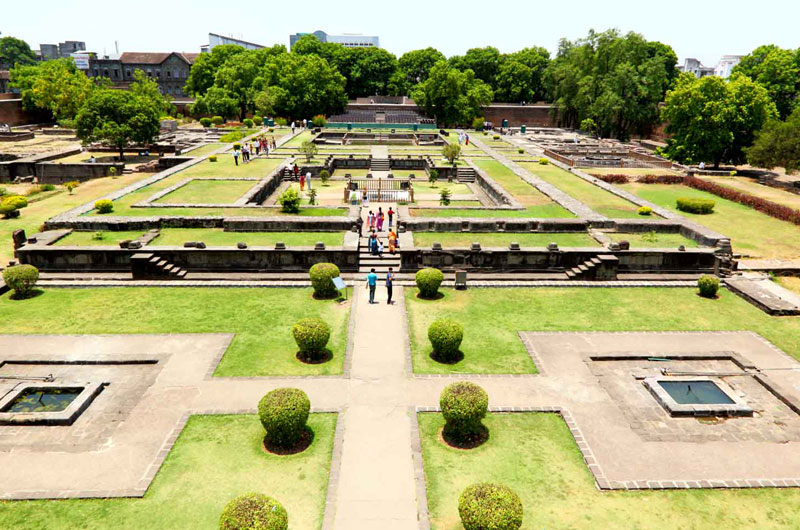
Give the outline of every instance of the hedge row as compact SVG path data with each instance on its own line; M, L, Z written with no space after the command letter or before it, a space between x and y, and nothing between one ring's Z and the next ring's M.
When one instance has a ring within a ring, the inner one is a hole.
M784 206L762 198L752 195L731 189L709 181L695 177L686 177L684 181L686 185L699 190L711 193L720 197L752 208L777 219L790 222L794 224L800 225L800 211Z
M658 175L650 174L641 176L637 178L631 178L630 176L623 174L607 174L605 175L597 175L596 177L608 183L615 184L624 184L633 181L646 184L679 184L683 183L686 177L678 175Z

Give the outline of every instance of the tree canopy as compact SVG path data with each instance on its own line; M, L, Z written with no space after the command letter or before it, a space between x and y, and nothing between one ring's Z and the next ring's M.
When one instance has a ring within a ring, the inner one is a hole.
M797 107L791 115L784 121L772 120L767 123L756 136L753 146L746 150L748 163L754 166L770 169L777 167L783 167L790 174L800 169L800 107Z
M428 115L434 116L438 123L445 125L458 124L470 124L475 117L481 115L481 107L490 104L493 98L492 90L488 84L477 78L472 70L462 71L452 67L446 61L441 61L432 68L428 79L417 86L413 94L414 101L422 107Z
M791 114L797 103L798 95L800 91L800 48L796 51L783 49L773 45L765 45L757 48L747 56L743 57L740 63L734 68L732 72L742 74L766 88L770 96L774 102L782 119Z
M10 72L11 86L20 89L23 106L28 111L42 110L50 112L56 120L73 119L87 100L95 85L82 71L78 70L72 57L62 59L46 61L36 65L28 66L15 66Z
M9 68L19 65L25 66L35 64L36 60L36 56L26 41L10 36L0 38L0 65Z
M714 76L697 79L689 73L681 74L675 88L668 92L661 117L667 122L666 131L670 136L665 152L669 158L685 163L712 162L716 168L723 162L741 163L744 159L744 148L752 144L756 134L768 121L777 117L777 111L765 88L742 75L734 75L730 81Z

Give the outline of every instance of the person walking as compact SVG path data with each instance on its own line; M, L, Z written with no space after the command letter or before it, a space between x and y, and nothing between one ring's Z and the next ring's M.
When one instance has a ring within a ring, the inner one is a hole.
M465 133L465 145L468 146L469 146L469 134Z
M311 185L312 177L312 173L309 171L307 171L306 176L306 180L309 190L312 188L312 183Z
M377 283L377 276L375 272L375 268L371 268L370 272L367 276L366 282L366 286L369 291L369 304L375 304L375 294Z
M392 305L394 303L392 299L393 293L393 283L395 279L395 274L392 267L389 267L388 271L386 275L387 302L388 305Z
M390 230L388 236L387 236L389 248L389 253L393 255L394 255L396 249L397 243L397 236L395 232L391 229Z
M295 123L293 120L291 123L291 131L293 135L295 132Z
M383 230L383 225L385 217L381 207L380 208L379 206L378 211L376 218L377 227L377 231L380 232Z
M367 189L364 189L363 192L362 202L362 206L365 208L369 208L369 198Z
M299 180L300 186L300 190L301 192L304 191L305 181L305 175L300 175L300 182Z
M378 239L377 242L377 252L378 256L382 259L384 251L384 245L382 241L383 240Z
M238 166L239 164L238 162L241 155L241 153L239 149L237 148L235 148L233 152L234 162L235 160L235 165Z
M293 169L294 179L296 179L296 181L299 177L299 168L295 162Z
M363 223L364 225L363 219L359 216L356 222L356 223L358 230L359 237L362 237L363 227Z
M303 119L303 127L304 129L308 128L308 124L307 119Z
M393 217L395 213L392 208L391 205L387 211L388 223L388 227L390 231L393 226Z

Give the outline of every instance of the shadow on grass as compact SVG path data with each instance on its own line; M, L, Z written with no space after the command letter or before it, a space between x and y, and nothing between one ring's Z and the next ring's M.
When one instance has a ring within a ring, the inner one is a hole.
M13 292L9 297L9 299L17 301L22 301L30 299L36 298L44 294L45 290L36 288L23 295Z
M431 359L438 363L446 365L453 365L457 364L463 360L465 356L463 352L460 349L455 355L451 356L442 356L435 351L433 351L428 355Z
M490 437L489 430L485 425L481 424L479 429L473 433L466 435L455 432L445 424L439 432L439 438L443 443L452 448L463 450L468 450L476 448L482 445L488 441Z
M297 443L288 447L278 445L268 441L266 435L263 440L262 448L265 452L276 455L282 456L299 454L306 450L313 442L315 436L313 430L307 426L306 427Z
M416 296L417 299L429 301L433 301L442 299L446 296L441 292L437 292L434 296L430 297L422 296L423 295L419 292Z
M330 349L326 348L323 350L315 354L311 355L298 351L296 354L296 359L305 364L316 365L323 364L333 359L333 353Z

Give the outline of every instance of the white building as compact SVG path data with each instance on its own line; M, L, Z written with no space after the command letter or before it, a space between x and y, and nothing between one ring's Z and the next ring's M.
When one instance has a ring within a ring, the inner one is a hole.
M741 60L743 56L737 55L725 55L720 60L715 67L706 67L697 58L686 58L683 65L678 67L679 71L692 73L695 77L700 78L714 75L726 79L730 77L732 70Z
M720 60L715 68L714 75L721 77L726 79L730 77L733 68L740 63L743 56L739 55L724 55Z
M306 35L313 35L321 42L328 42L340 44L346 47L360 48L363 47L380 47L379 36L367 36L359 34L328 35L327 33L318 30L312 33L297 33L290 36L290 49L302 37Z
M228 44L232 44L241 46L249 50L256 50L265 48L265 46L242 40L213 33L209 33L209 44L201 46L201 52L210 52L210 50L219 45Z

